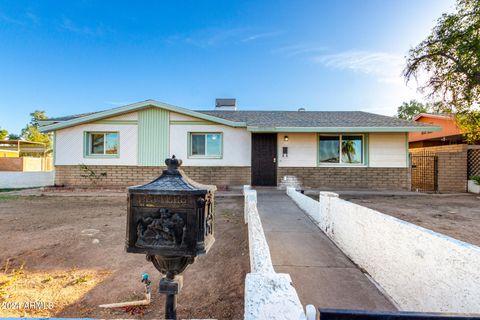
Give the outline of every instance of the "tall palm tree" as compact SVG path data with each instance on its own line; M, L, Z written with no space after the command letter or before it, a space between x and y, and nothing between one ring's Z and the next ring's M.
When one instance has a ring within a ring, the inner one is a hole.
M353 140L345 140L343 141L342 142L342 154L346 154L349 161L347 162L352 163L352 160L356 153L355 149L354 142Z

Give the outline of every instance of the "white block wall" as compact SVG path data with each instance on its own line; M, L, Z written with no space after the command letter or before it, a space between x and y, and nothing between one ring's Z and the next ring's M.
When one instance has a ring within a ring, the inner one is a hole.
M320 199L316 209L310 198L290 188L286 192L299 206L309 214L323 232L338 245L340 249L369 274L391 297L405 311L474 313L480 313L480 247L457 240L379 212L338 198L338 195L328 192L321 192Z
M256 203L257 198L255 190L251 190L250 186L244 186L245 206L245 221L248 225L249 253L250 258L251 272L247 274L245 281L245 313L244 318L248 320L297 320L306 319L302 306L289 274L275 273L272 263L268 244L263 229ZM315 314L309 318L309 320L315 320Z
M6 172L2 171L0 174L0 188L26 188L37 187L50 186L54 185L54 171L44 172Z

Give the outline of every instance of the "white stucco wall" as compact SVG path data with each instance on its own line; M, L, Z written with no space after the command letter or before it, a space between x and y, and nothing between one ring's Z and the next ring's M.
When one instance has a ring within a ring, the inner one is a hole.
M279 133L277 137L278 141L277 143L278 149L277 153L278 157L278 167L315 167L317 159L317 133ZM283 147L288 147L288 157L284 157L282 153ZM288 141L284 141L284 136L288 136Z
M206 121L204 120L186 115L174 112L170 112L170 120L173 121Z
M338 198L338 195L330 192L321 192L319 203L289 187L287 193L317 224L322 231L350 258L370 275L393 299L403 311L437 312L480 313L480 247L463 242L379 212Z
M84 124L56 131L55 144L55 165L76 165L80 164L95 165L137 165L137 124L130 125L120 124ZM119 158L98 159L100 158L84 158L84 131L119 131L120 149Z
M131 112L129 113L128 113L113 117L111 117L105 120L138 120L138 112Z
M222 125L180 125L170 125L170 154L175 154L177 158L183 159L183 166L250 166L251 158L251 134L244 128L234 128ZM188 146L189 132L219 132L223 133L223 157L219 159L188 158Z
M403 133L369 133L369 163L371 167L407 167L407 156L408 152L407 145L407 134L402 132Z
M315 167L316 165L318 148L317 133L278 133L278 167ZM368 133L369 167L407 167L406 133ZM283 147L288 147L288 157L283 157L282 150ZM284 141L284 136L288 136L288 141Z

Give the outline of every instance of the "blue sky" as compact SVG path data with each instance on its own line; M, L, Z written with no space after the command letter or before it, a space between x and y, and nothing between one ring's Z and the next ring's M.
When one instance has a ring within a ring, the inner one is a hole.
M405 53L427 35L442 12L453 10L454 0L388 0L284 1L278 0L246 1L9 1L0 0L0 126L17 134L29 119L29 113L36 109L45 110L50 117L105 109L148 99L153 99L193 109L212 109L216 97L236 97L239 110L258 109L293 110L303 106L308 110L361 110L392 115L402 101L421 96L415 92L415 82L406 86L401 76Z

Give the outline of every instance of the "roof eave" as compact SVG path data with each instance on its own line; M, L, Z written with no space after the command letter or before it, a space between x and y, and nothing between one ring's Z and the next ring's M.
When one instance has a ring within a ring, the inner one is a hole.
M453 120L453 116L449 115L441 115L425 113L421 113L416 115L412 118L412 121L415 121L423 117L429 118L442 119L447 119Z
M442 128L437 126L419 127L411 126L413 127L264 127L248 126L246 130L253 132L306 132L329 133L345 132L358 133L381 132L426 132L437 132L442 130Z
M179 107L152 100L147 100L141 102L135 103L120 107L73 119L52 124L44 126L39 128L40 132L49 132L86 123L110 117L135 111L148 107L156 107L194 117L233 127L246 127L246 123L242 122L236 122L220 118Z

